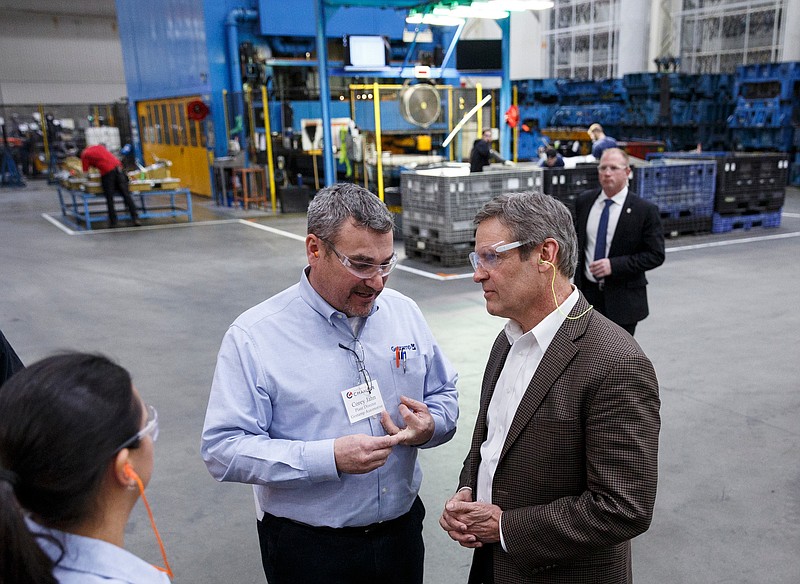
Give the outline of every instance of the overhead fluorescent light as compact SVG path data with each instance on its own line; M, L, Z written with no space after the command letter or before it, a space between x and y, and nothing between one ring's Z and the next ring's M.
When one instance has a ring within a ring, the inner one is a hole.
M483 6L496 10L514 11L514 12L531 10L536 11L549 9L554 7L554 2L550 0L476 0L472 3L472 7Z
M438 5L433 8L433 14L452 16L465 19L474 18L479 18L496 20L501 19L508 18L509 14L506 10L500 9L484 2L475 2L470 5L461 5L449 6Z
M429 13L424 14L417 12L410 12L406 19L406 23L411 24L425 24L435 26L459 26L465 23L464 19L450 15L445 15Z

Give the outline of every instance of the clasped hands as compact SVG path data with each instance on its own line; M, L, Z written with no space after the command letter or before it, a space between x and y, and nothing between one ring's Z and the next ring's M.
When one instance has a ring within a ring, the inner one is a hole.
M446 503L439 523L452 539L464 547L471 548L481 547L485 544L500 542L500 518L502 511L497 505L472 501L472 491L468 489L462 489L454 494Z
M382 411L381 424L388 435L382 436L372 436L364 434L356 434L339 437L334 442L334 453L337 470L342 473L357 474L367 473L384 465L393 447L399 444L413 446L424 444L433 436L435 424L427 406L422 402L401 395L398 410L405 424L404 428L397 427L388 412Z

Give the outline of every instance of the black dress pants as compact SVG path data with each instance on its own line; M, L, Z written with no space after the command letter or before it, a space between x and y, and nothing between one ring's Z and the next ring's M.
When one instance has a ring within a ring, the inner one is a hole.
M101 184L107 203L110 226L116 225L118 221L114 201L114 196L117 192L122 196L131 216L132 221L138 220L138 213L134 202L129 192L127 175L119 168L116 169L101 176Z
M263 564L268 584L423 584L424 544L422 538L422 524L426 510L418 496L409 512L393 520L369 526L337 528L311 526L267 514L257 524Z

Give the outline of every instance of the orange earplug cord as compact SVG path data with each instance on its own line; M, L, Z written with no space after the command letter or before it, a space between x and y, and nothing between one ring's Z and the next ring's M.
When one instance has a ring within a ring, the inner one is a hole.
M171 580L174 576L166 555L164 543L159 533L149 504L145 495L144 485L141 479L138 475L132 468L128 467L127 471L131 477L135 480L139 490L141 498L147 511L151 524L154 533L160 548L165 567L153 566L158 570L167 574Z

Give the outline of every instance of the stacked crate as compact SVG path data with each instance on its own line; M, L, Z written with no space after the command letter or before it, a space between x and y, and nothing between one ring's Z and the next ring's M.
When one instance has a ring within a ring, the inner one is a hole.
M596 164L591 163L577 165L571 168L541 168L541 185L544 193L552 196L566 205L572 215L575 216L575 202L579 194L587 189L599 188L599 178Z
M712 228L716 184L717 164L712 160L689 160L657 159L652 162L643 162L635 166L632 184L632 189L641 197L658 205L665 233L673 235L692 233L709 232Z
M716 165L716 183L711 232L722 233L738 229L749 229L753 227L778 227L781 221L781 213L785 198L785 191L789 178L790 160L788 154L766 152L750 153L713 152L709 153L660 153L666 158L690 159L697 161L704 159L713 161Z
M505 167L501 170L491 170L480 173L469 173L467 168L446 166L441 168L401 172L402 207L403 211L402 225L407 257L447 267L468 264L469 253L474 249L474 217L483 205L498 194L536 189L536 177L541 176L533 166Z
M755 226L770 227L780 227L782 209L789 177L789 158L787 154L779 153L739 153L718 158L718 175L717 187L713 232L720 233L742 228L747 229Z

